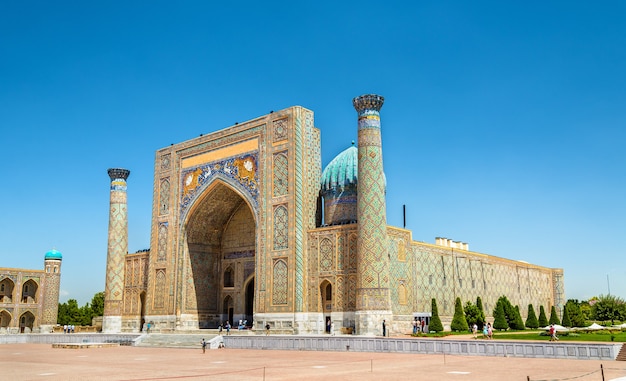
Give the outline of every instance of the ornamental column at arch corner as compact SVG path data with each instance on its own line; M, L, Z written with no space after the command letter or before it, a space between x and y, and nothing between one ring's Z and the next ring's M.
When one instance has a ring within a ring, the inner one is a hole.
M110 202L108 236L106 279L104 301L103 333L120 333L122 328L122 310L124 279L124 262L128 249L127 187L126 181L130 173L128 169L116 168L111 168L107 171L111 181L110 188Z
M358 175L357 208L358 235L357 244L357 279L355 323L358 335L381 335L383 319L388 324L392 315L389 285L389 262L387 256L387 234L385 188L383 169L380 112L384 99L381 95L368 94L353 98L353 104L358 114Z

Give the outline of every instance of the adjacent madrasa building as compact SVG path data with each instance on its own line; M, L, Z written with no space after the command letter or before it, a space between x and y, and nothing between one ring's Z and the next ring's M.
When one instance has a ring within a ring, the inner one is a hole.
M363 95L352 100L357 113L358 142L335 157L322 172L320 132L314 125L313 111L296 106L158 150L155 159L151 241L150 250L127 255L127 169L109 169L111 183L109 235L103 328L104 332L139 331L149 321L156 330L182 331L216 327L223 322L243 320L257 328L269 323L272 329L298 334L323 333L332 321L336 328L353 328L357 334L378 335L384 318L391 332L409 332L414 316L428 316L435 297L444 325L452 320L456 296L464 302L481 297L488 315L503 294L525 314L528 305L562 308L564 302L563 271L470 251L468 244L437 237L434 244L414 241L410 230L387 225L380 112L384 98L377 95Z
M62 254L54 249L47 252L44 257L44 270L37 270L6 268L0 268L0 333L29 333L33 332L44 333L50 333L57 322L60 285Z

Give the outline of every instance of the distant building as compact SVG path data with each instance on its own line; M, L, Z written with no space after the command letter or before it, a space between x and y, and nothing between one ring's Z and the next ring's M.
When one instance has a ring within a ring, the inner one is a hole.
M151 250L128 254L126 181L130 171L117 168L108 171L111 180L109 234L103 332L141 331L149 321L156 330L180 331L217 327L220 323L245 321L258 329L269 323L272 329L299 334L326 332L332 326L365 335L380 334L383 320L390 332L410 332L414 318L430 317L432 298L436 298L443 323L451 324L456 297L473 302L480 296L488 316L492 312L498 298L504 294L525 316L528 305L562 308L564 302L563 271L471 251L468 244L438 237L433 244L414 241L410 230L387 225L380 115L383 97L369 94L352 100L357 113L358 143L341 152L322 170L320 130L314 126L313 111L295 106L158 150L155 157L151 239ZM419 168L407 152L406 176L419 176Z
M61 271L62 254L54 249L44 255L44 270L37 270L6 268L0 268L0 333L50 333L57 322Z

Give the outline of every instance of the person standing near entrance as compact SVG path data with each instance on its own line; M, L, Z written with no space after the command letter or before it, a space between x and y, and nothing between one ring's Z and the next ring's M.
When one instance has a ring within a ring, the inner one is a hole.
M206 350L206 346L207 344L204 338L201 341L202 350L203 354L204 354Z
M335 335L335 331L334 329L335 327L334 322L331 322L330 327L330 335L333 336Z
M266 332L266 336L269 336L270 331L270 327L269 323L266 323L265 328Z
M386 337L386 320L383 320L382 325L382 333L383 337Z
M425 328L426 318L422 318L421 323L421 330L423 334L425 332Z
M229 321L226 321L225 326L227 334L228 335L229 335L231 326L230 325Z

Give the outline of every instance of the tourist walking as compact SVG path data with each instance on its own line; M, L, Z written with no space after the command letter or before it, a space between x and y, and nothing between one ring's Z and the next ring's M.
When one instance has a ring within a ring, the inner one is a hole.
M476 323L474 323L472 327L472 331L474 339L477 339L477 333L478 327Z
M206 352L206 346L207 344L204 338L201 341L202 350L203 354Z
M270 327L269 323L266 323L265 328L266 332L266 336L269 336L270 331Z
M386 331L386 320L384 319L382 323L382 333L383 337L386 337L387 332Z

